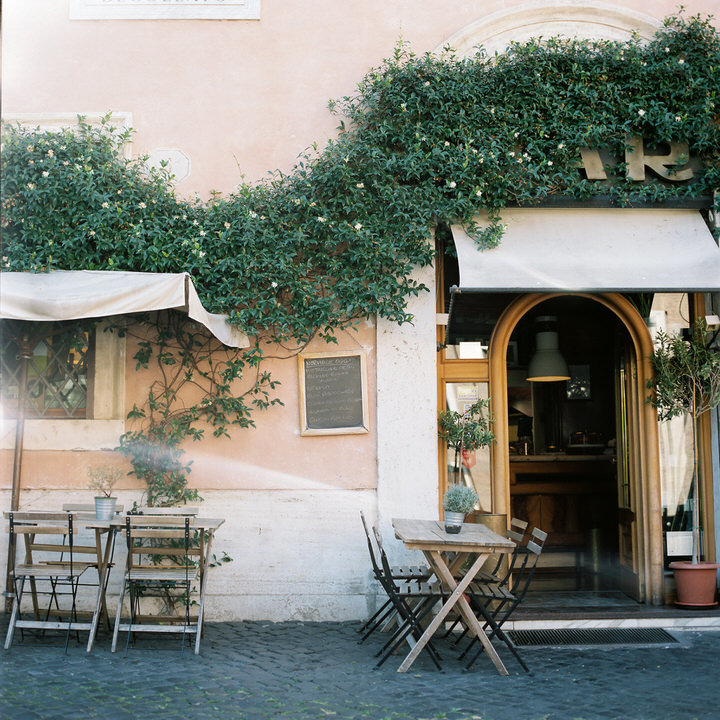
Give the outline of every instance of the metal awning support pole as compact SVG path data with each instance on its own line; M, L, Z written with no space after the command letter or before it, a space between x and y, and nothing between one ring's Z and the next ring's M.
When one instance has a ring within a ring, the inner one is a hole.
M25 405L26 400L28 369L29 362L32 357L36 341L31 339L25 333L19 343L20 357L21 361L18 394L18 401L14 450L14 456L10 511L16 511L19 507L24 436ZM13 544L9 542L6 570L5 597L5 612L10 613L12 604L12 580L10 576L11 560L10 554L13 550Z

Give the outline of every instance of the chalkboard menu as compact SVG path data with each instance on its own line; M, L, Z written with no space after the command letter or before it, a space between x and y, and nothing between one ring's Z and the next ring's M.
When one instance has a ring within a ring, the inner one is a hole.
M365 354L360 351L324 353L300 354L299 359L301 430L302 435L358 433L368 432L367 421L367 399Z

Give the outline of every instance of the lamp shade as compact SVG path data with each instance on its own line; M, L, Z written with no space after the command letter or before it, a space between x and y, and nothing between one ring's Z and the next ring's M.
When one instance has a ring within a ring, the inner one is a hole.
M543 316L537 320L543 329L536 333L536 350L528 366L527 380L535 382L548 382L569 380L570 376L566 362L559 351L558 334L555 329L550 329L556 318L549 316Z

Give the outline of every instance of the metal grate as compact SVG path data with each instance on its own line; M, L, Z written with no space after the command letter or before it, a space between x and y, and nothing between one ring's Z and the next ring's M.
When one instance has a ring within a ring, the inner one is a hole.
M663 628L580 628L576 629L518 630L508 631L507 634L516 646L537 646L557 647L578 646L643 645L677 643L677 639Z

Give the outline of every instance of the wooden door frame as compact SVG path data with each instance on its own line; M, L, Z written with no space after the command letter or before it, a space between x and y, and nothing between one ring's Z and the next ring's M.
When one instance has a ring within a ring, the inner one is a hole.
M653 351L653 343L645 322L632 304L621 294L558 293L537 293L521 295L504 310L495 327L489 344L489 389L496 441L491 448L491 466L493 513L510 514L508 413L506 354L511 335L520 319L535 306L551 298L572 296L581 297L600 303L616 315L629 333L636 355L638 376L634 401L638 410L638 429L639 446L634 454L637 464L635 496L637 501L638 568L645 602L655 605L664 604L664 584L662 514L657 413L647 401L647 381L653 376L650 358Z

